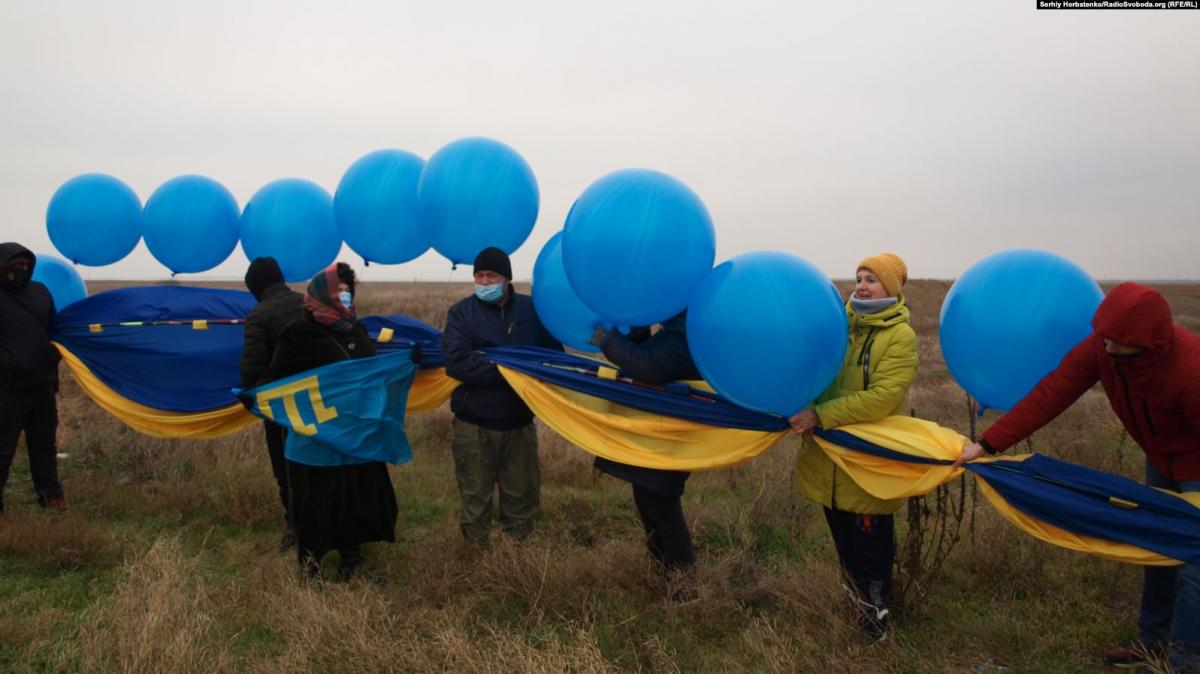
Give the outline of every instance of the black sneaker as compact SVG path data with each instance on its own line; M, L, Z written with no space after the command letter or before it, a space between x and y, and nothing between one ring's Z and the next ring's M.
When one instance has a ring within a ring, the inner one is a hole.
M888 633L888 609L882 609L877 616L867 617L860 621L860 633L863 644L869 646L875 645L883 642L887 639Z

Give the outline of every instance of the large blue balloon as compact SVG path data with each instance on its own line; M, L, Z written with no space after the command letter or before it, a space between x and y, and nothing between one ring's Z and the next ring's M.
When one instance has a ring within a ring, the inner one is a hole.
M538 186L531 168L515 150L497 141L484 138L468 138L455 141L438 150L427 162L421 174L418 187L419 223L434 249L455 264L471 263L480 251L492 245L511 254L526 240L536 221L539 207Z
M596 326L600 324L600 318L585 305L575 294L568 282L562 260L561 247L562 233L558 232L546 243L536 260L533 272L532 298L539 319L549 332L561 342L577 350L588 352L599 352L598 348L588 342Z
M417 155L400 150L385 149L373 152L355 161L342 177L334 197L335 218L341 235L348 245L366 261L393 264L403 263L419 257L431 246L419 225L417 215L417 187L425 162Z
M142 225L142 205L135 192L119 179L103 174L83 174L67 181L55 192L49 203L46 218L48 234L53 244L64 257L77 264L101 266L117 262L131 252L141 237Z
M159 186L147 201L144 212L143 235L147 247L153 256L173 273L196 273L211 269L227 259L237 245L239 234L239 209L236 199L226 188L216 181L200 175L184 175L172 179Z
M764 412L789 416L805 408L832 382L842 366L848 342L848 328L844 305L831 281L813 265L796 256L778 252L754 252L738 256L714 268L701 282L688 309L687 323L689 348L701 374L720 394L745 407Z
M47 254L37 254L32 279L45 285L50 292L54 300L56 310L60 311L69 305L87 297L87 288L82 278L74 266L59 257Z
M332 198L322 187L303 179L289 178L275 181L261 188L250 200L242 214L240 226L242 248L247 258L272 257L276 259L286 280L292 282L307 280L335 260L342 243L334 221Z
M1023 398L1042 378L1057 366L1065 354L1091 332L1090 321L1104 295L1095 281L1080 267L1058 255L1038 250L1013 250L992 255L976 263L953 284L942 305L940 324L940 344L947 367L959 385L985 408L1007 410Z
M575 202L564 226L563 255L569 282L582 301L608 322L629 326L652 325L676 315L686 307L697 283L712 267L715 255L715 233L709 213L698 196L683 183L670 176L652 170L632 169L610 173L590 185Z

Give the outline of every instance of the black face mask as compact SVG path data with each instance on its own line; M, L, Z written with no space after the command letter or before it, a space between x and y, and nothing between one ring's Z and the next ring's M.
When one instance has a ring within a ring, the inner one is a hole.
M4 281L8 286L18 290L23 289L28 286L31 278L31 272L29 269L7 268L4 271Z

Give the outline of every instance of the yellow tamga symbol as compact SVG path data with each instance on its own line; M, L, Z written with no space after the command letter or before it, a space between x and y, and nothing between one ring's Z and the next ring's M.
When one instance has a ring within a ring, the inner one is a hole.
M317 376L312 376L257 394L257 405L260 411L266 418L274 420L270 401L283 398L285 411L289 422L295 431L306 436L316 435L318 430L315 424L306 423L301 416L297 403L297 396L306 391L318 424L337 418L338 413L335 407L326 407L323 402Z

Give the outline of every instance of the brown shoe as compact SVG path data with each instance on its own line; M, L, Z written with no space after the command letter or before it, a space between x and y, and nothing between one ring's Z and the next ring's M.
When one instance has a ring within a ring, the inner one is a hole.
M1111 649L1104 654L1104 661L1108 665L1119 668L1133 668L1152 664L1163 657L1164 653L1160 647L1145 645L1137 640L1126 646L1122 646Z

